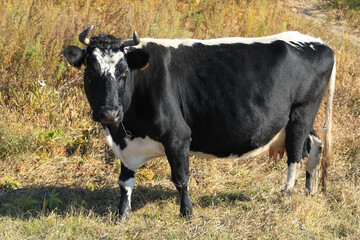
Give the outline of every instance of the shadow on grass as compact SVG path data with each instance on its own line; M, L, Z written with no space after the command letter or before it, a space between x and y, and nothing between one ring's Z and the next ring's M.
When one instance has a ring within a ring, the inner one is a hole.
M213 195L209 195L199 198L198 203L202 208L213 207L211 206L228 205L232 205L242 203L250 202L251 198L247 193L243 192L244 193L217 193Z
M36 217L56 211L57 214L65 215L75 211L91 211L100 216L105 216L111 214L116 213L120 198L120 191L118 187L107 187L96 189L92 191L86 188L62 187L49 186L43 187L36 186L14 190L0 190L0 216L6 216L20 218ZM136 186L132 196L132 212L142 208L146 205L158 201L166 201L175 197L179 203L178 192L174 189L165 188L159 184L152 186ZM223 205L229 206L234 205L245 205L252 200L248 193L245 192L241 193L217 193L213 195L208 195L202 196L195 200L200 207L205 208Z
M104 216L117 211L120 198L120 191L118 187L106 187L92 191L88 189L69 187L58 187L52 186L40 187L39 186L12 190L0 190L0 216L6 216L23 218L34 217L55 211L59 214L64 214L79 210L91 211L100 216ZM174 189L165 188L159 185L149 187L139 186L135 187L132 198L132 212L142 208L147 204L152 202L166 200L172 198L177 198L178 192Z

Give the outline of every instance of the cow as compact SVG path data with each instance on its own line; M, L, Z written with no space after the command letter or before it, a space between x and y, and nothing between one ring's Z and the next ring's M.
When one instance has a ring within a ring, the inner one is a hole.
M296 32L285 32L275 35L256 38L243 38L237 37L205 40L191 39L140 39L135 30L132 39L123 39L107 34L102 34L89 38L93 25L79 34L79 40L87 47L83 49L76 46L68 46L64 51L64 55L70 65L79 68L84 65L84 86L87 98L93 112L92 118L103 126L107 143L121 161L121 172L119 178L121 193L118 215L120 219L128 219L131 208L131 196L133 191L137 169L149 160L161 156L166 156L171 168L171 178L180 195L180 214L185 217L190 217L193 212L189 191L189 155L222 158L234 157L239 158L253 157L263 152L269 152L270 157L276 158L286 151L288 167L287 182L284 191L290 195L296 183L300 165L303 158L308 157L306 164L306 187L310 193L316 192L319 173L324 190L326 186L327 170L331 160L331 124L332 106L335 84L336 63L334 53L330 47L319 39ZM319 107L326 92L326 117L324 147L313 126Z

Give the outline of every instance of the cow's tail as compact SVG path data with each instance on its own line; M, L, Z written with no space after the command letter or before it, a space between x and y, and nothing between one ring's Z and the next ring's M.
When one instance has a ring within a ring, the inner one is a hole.
M322 173L321 176L321 181L322 189L325 194L326 190L326 183L328 175L328 168L330 165L332 158L332 116L333 100L335 88L336 68L336 60L334 57L334 63L330 80L327 90L326 109L326 114L325 133L323 150L321 164Z

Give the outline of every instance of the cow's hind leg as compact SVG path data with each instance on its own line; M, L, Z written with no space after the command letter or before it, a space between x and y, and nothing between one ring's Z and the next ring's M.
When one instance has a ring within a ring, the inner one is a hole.
M308 159L305 165L306 165L306 188L308 189L309 193L309 194L313 194L317 192L318 185L319 183L320 161L322 147L322 143L320 139L317 135L315 131L313 129L309 135L307 139L306 146L304 146L304 152L306 152L308 156Z
M291 193L295 186L296 185L300 170L301 167L301 163L299 162L292 162L294 163L289 163L288 168L288 174L287 183L284 190L287 195L291 197Z
M315 118L316 112L313 107L309 106L303 107L296 107L292 108L288 123L286 127L286 149L288 157L288 174L287 183L285 189L285 193L290 196L293 189L296 184L297 180L300 170L303 153L304 144L312 128L313 123Z

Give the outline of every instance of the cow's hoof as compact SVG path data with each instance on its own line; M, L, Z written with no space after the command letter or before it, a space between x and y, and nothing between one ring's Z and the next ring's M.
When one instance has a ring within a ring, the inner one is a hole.
M185 215L182 213L181 212L179 216L181 216L179 217L187 220L190 220L193 216L192 212L191 214L187 214Z
M317 190L314 186L315 185L310 184L307 180L305 187L306 185L306 195L311 196L309 195L313 195L315 194Z
M123 222L128 220L130 216L130 211L125 211L122 213L118 212L116 215L115 221L118 222Z
M286 187L283 192L284 197L290 199L292 199L292 193L290 189Z
M186 219L190 219L193 215L192 207L191 209L185 208L186 209L182 209L180 213L180 216Z
M315 195L318 191L317 185L316 187L314 186L306 186L306 196L311 196Z

